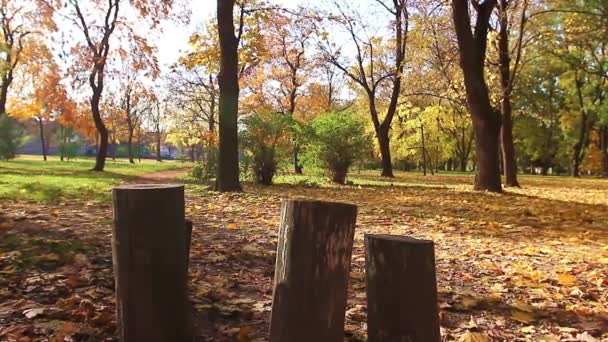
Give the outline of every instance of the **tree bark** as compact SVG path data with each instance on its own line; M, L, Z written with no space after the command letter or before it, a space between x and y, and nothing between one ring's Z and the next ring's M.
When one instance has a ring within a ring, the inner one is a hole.
M586 110L582 93L583 81L578 78L578 72L577 70L575 83L580 110L580 117L581 115L578 137L576 142L572 149L572 154L571 175L574 177L580 177L580 166L584 157L584 152L587 144L589 131L589 116Z
M133 129L132 127L129 127L128 132L128 155L129 161L131 164L135 164L133 157L133 151L132 147L133 135L134 134Z
M221 192L242 191L239 180L238 124L238 99L239 95L238 72L238 45L239 39L235 35L233 8L236 0L217 0L217 15L220 50L220 65L219 86L220 90L219 101L219 145L218 168L216 183L216 190ZM242 32L241 26L238 32Z
M424 128L424 124L420 126L421 136L422 151L423 163L423 175L426 176L427 172L427 157L425 139Z
M91 110L94 122L96 129L99 135L99 145L98 152L96 158L96 162L93 171L102 171L104 170L108 149L108 143L109 133L103 121L99 107L101 98L102 91L103 87L94 87L93 90L93 94L90 102L91 106ZM94 78L94 75L91 76Z
M501 91L502 95L501 102L501 114L502 118L501 137L501 144L503 167L505 178L505 185L512 187L520 187L517 178L517 167L513 140L512 125L512 114L511 95L513 86L512 84L510 51L509 46L509 28L507 8L509 4L507 0L500 0L499 13L499 18L500 26L498 43L499 51L499 66L501 82Z
M350 204L315 201L295 200L283 201L275 272L274 287L270 331L270 341L275 342L343 341L346 300L357 208Z
M380 149L382 170L381 177L394 177L391 157L389 131L388 127L381 126L377 132L378 141Z
M604 177L608 177L608 126L602 126L599 131L599 146L601 151L602 161L602 168L601 176Z
M45 161L47 161L47 148L45 138L44 130L44 126L43 119L40 117L38 117L39 128L39 132L41 143L42 153L44 162Z
M139 341L160 342L169 341L188 342L192 341L191 323L187 289L188 227L185 218L184 187L180 185L136 184L116 187L113 191L114 225L112 243L113 262L115 275L118 333L120 340L124 342Z
M453 19L459 47L460 65L463 71L467 102L471 115L475 137L476 154L478 171L476 175L474 187L478 190L502 193L502 188L499 164L499 134L501 125L499 116L491 105L487 85L485 81L484 70L490 16L496 4L496 0L485 0L477 6L478 10L475 28L475 35L471 30L471 18L469 12L469 0L453 0L452 4L453 14Z
M368 342L398 341L437 342L441 341L438 307L434 250L433 241L412 239L407 237L386 235L365 235L367 293L368 327Z

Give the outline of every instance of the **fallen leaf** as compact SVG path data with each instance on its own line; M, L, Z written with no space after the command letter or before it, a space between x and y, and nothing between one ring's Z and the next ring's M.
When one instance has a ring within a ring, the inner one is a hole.
M457 341L462 342L489 342L489 338L484 335L480 333L467 331L467 332L460 336L459 340Z
M529 324L535 321L536 319L532 313L526 311L514 310L511 314L511 318L517 321L522 323Z
M23 315L24 314L26 318L30 319L34 318L39 315L43 314L45 310L45 308L32 308L34 309L30 309L23 311Z
M577 278L569 274L559 274L557 277L557 281L562 285L566 286L570 286L576 284L577 282Z

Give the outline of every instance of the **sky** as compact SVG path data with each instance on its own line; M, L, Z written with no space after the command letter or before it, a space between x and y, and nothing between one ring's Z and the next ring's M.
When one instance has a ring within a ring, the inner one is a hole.
M197 27L202 27L208 20L216 15L216 0L189 0L191 16L190 24L186 27L171 22L167 22L162 25L163 32L160 35L157 41L157 45L159 49L158 56L161 67L165 70L181 56L183 52L189 49L188 40L191 33L195 32ZM312 3L308 0L273 0L272 3L282 5L288 7L296 7L299 5L306 5Z

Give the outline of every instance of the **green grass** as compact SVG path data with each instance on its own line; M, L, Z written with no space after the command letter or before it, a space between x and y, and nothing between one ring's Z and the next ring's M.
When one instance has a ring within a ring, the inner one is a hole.
M50 157L46 163L39 156L21 156L15 159L7 161L0 161L0 200L22 200L46 203L54 203L76 199L88 201L108 201L111 196L110 190L113 185L132 180L143 174L158 171L173 169L188 166L184 163L173 161L158 162L144 159L141 163L131 164L125 159L107 160L105 172L96 172L90 171L94 164L94 159L86 158L63 162L54 157Z

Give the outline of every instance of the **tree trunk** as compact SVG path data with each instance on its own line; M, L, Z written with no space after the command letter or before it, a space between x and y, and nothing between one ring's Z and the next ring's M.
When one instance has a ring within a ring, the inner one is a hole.
M474 36L471 30L471 18L469 12L469 0L453 0L452 4L454 25L458 42L460 58L460 65L463 71L467 102L471 115L475 137L476 154L478 171L475 178L474 189L502 193L502 188L499 163L499 136L501 124L499 115L493 109L490 102L488 89L485 81L484 70L490 16L496 4L496 0L486 0L477 7L477 15Z
M44 162L45 161L47 161L47 148L45 140L44 127L43 119L39 117L38 118L39 128L39 132L41 143L42 153Z
M389 129L384 127L385 126L380 126L377 133L378 141L381 155L382 177L394 177L392 163L391 159L390 144L389 133Z
M580 166L582 162L584 155L584 151L586 147L587 138L589 131L588 123L589 119L584 103L582 92L583 81L578 79L578 71L577 71L575 83L577 91L577 95L579 103L581 120L580 121L580 125L578 137L576 142L572 149L572 156L571 175L574 177L580 177Z
M505 177L505 185L512 187L520 187L517 178L517 167L513 140L512 125L512 109L510 96L512 91L511 64L509 44L509 34L507 10L508 5L507 0L500 0L499 13L500 28L498 44L499 50L499 66L500 72L502 97L501 102L501 112L502 120L501 135L503 170Z
M422 155L423 159L422 163L423 171L423 175L426 176L427 172L427 157L425 141L424 127L422 124L420 127L421 135Z
M131 126L128 131L128 153L129 163L134 164L135 164L133 157L133 151L132 147L133 133L134 135L133 129Z
M287 200L282 203L281 220L279 231L270 330L270 342L307 342L311 341L338 342L344 341L344 325L346 301L357 209L355 205L342 203L300 200Z
M502 192L501 181L501 177L499 163L499 140L500 124L497 119L495 122L481 120L478 118L474 118L474 128L476 139L476 145L477 157L476 166L478 170L475 178L475 182L474 186L475 190L485 190L493 192ZM487 110L492 111L489 107Z
M60 161L64 162L65 151L67 144L67 135L65 131L65 127L62 125L60 125L61 142L62 140L60 151Z
M12 71L8 70L10 71L5 71L6 73L2 80L3 81L1 86L0 87L0 117L5 114L6 114L6 104L8 96L8 92L10 84L12 81ZM10 57L10 52L9 55Z
M93 91L93 95L90 102L91 104L91 110L97 132L99 133L99 147L97 152L96 161L93 171L102 171L104 170L108 149L108 142L109 134L101 116L99 106L101 98L101 90Z
M434 248L433 241L419 240L401 236L381 235L365 235L368 326L368 342L398 341L435 342L441 341L438 307Z
M219 148L218 169L216 183L216 190L221 192L242 191L239 180L238 123L238 99L239 95L238 72L238 39L235 34L233 8L236 0L217 0L217 15L220 52L220 65L219 86L220 90L219 103Z
M188 266L188 226L185 218L184 189L183 185L157 185L136 184L116 187L113 191L114 225L112 237L112 250L116 292L118 335L123 342L138 341L160 342L167 341L185 342L192 341L191 310L188 301L187 278Z
M461 156L460 155L459 166L459 170L462 172L466 172L467 170L468 158Z
M294 149L293 153L294 167L294 172L297 174L303 174L303 168L299 161L299 147L296 146Z
M156 147L156 159L159 163L160 162L162 161L161 150L161 133L159 132L157 132Z
M600 142L599 146L601 151L602 160L601 175L603 177L608 177L608 126L602 126L600 129L599 134L599 138Z

